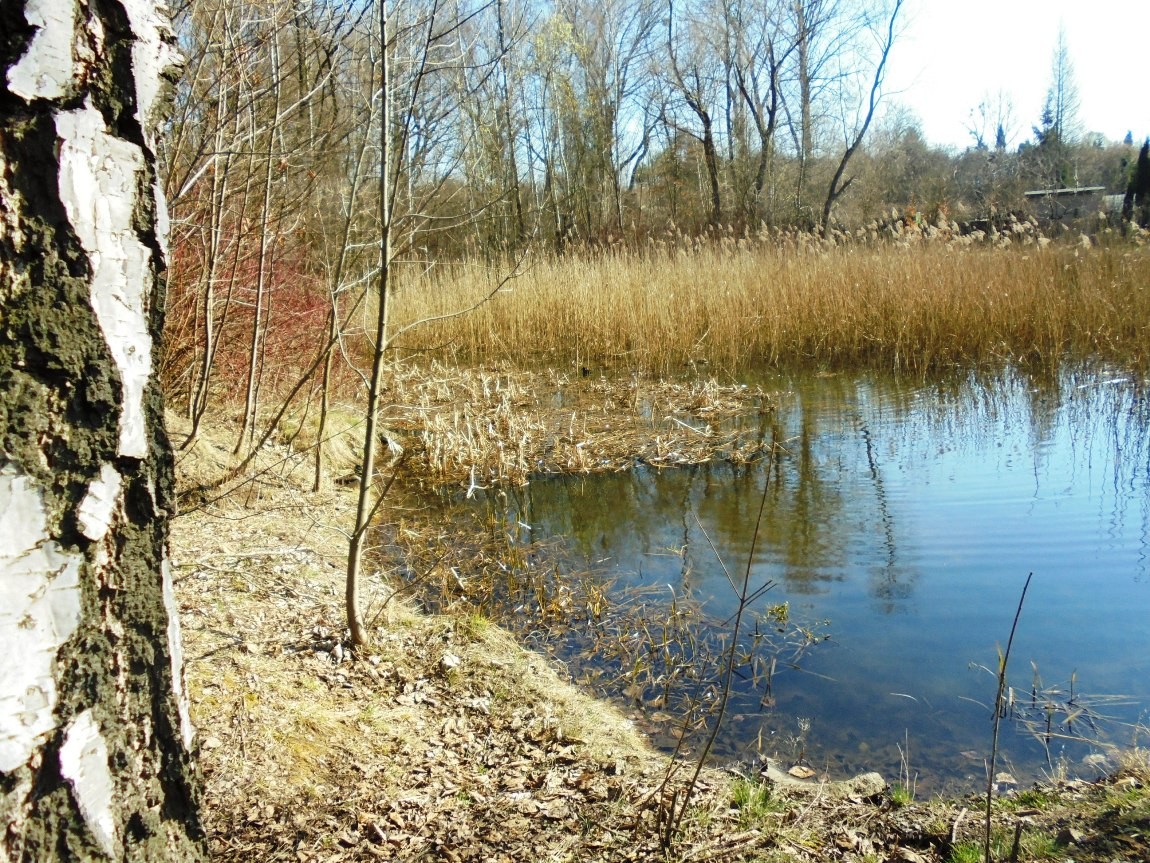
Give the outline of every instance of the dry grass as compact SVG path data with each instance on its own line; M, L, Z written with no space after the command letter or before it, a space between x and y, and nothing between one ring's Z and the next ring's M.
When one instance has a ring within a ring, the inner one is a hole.
M494 485L520 485L532 475L616 471L644 463L661 467L700 463L720 456L740 465L763 457L765 443L752 433L720 430L721 421L737 416L764 415L772 410L772 396L757 387L721 383L711 376L671 381L632 376L615 380L562 373L451 368L434 361L394 365L387 370L382 433L389 444L412 450L401 480L426 484L456 483L473 490ZM316 443L324 445L324 475L345 482L355 476L361 458L364 417L347 404L331 408L322 442L317 441L318 419L315 405L304 402L287 413L267 445L257 455L252 468L263 481L305 487L312 483ZM233 441L211 441L201 437L176 453L189 507L202 498L226 497L233 488L251 493L250 476L237 477L221 488L208 491L214 479L241 460L230 452ZM166 424L178 443L190 432L191 422L169 411ZM388 475L399 453L393 448L380 470ZM211 414L209 424L222 422L220 414Z
M915 374L946 367L1011 361L1055 365L1067 355L1092 356L1144 366L1150 357L1150 247L1131 244L1104 246L1051 244L1021 229L1015 243L971 244L965 238L842 247L806 241L759 243L732 241L691 249L657 246L642 252L619 252L590 257L533 261L491 302L471 314L413 329L399 340L400 349L447 355L466 365L506 361L570 369L610 367L668 374L705 360L714 371L731 372L758 365L870 366ZM491 289L499 273L490 268L462 266L443 270L398 292L396 325L468 306Z
M423 480L435 483L457 482L472 490L495 484L523 484L534 474L610 472L643 463L662 467L703 462L720 455L740 464L763 456L763 441L717 428L719 421L738 415L763 414L772 410L771 397L757 388L720 383L714 378L674 381L646 379L637 375L615 380L578 374L450 368L434 362L424 365L407 364L391 368L386 422L407 435L407 445L415 448L414 472Z
M1119 768L1121 772L1135 777L1144 784L1150 784L1150 751L1143 743L1119 752ZM1145 726L1138 729L1145 736Z
M319 439L319 411L314 405L308 404L303 411L289 412L281 423L279 438L297 452L309 451L318 446L323 446L323 462L326 469L333 474L340 475L350 472L361 460L363 432L365 423L362 409L351 405L334 406L328 411L322 440Z
M330 487L330 479L352 476L361 459L364 416L349 404L330 408L322 441L318 439L318 410L314 403L303 401L286 412L274 434L255 456L244 475L235 477L216 488L215 483L240 464L248 453L248 440L238 455L232 452L235 442L203 433L186 443L193 423L169 409L165 416L165 424L176 447L175 457L182 498L181 507L188 507L203 499L224 498L236 490L246 495L259 494L261 487L271 483L282 487L302 488L310 486L315 476L315 448L323 446L321 482ZM229 405L208 413L204 425L210 428L231 427L224 415L232 412ZM259 413L258 435L279 407L267 404Z

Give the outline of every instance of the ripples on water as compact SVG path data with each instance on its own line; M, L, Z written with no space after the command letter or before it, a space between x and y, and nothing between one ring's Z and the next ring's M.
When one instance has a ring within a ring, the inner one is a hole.
M767 505L753 562L754 581L776 583L761 603L789 602L793 620L828 621L831 639L806 654L799 669L780 664L766 707L757 684L742 680L717 751L721 757L744 759L759 754L798 757L839 774L875 769L897 779L906 752L920 791L968 789L984 781L983 758L988 754L997 644L1005 644L1023 581L1034 574L1012 653L1010 675L1018 704L1030 697L1036 670L1045 687L1073 682L1081 706L1089 695L1124 694L1130 703L1098 706L1117 721L1090 727L1084 714L1072 730L1100 741L1092 745L1054 739L1047 752L1017 721L1004 742L1007 764L1022 781L1061 765L1099 764L1107 743L1130 744L1130 728L1150 703L1150 416L1146 382L1130 375L1078 370L1050 380L1010 372L990 380L971 377L916 386L868 377L803 377L754 381L779 394L777 411L741 422L745 435L782 443L774 464L740 468L725 463L601 476L538 480L495 505L508 526L529 525L534 538L560 537L567 554L603 569L621 595L642 588L666 589L665 595L700 601L710 620L724 620L736 607L707 536L734 571L743 568L765 484Z

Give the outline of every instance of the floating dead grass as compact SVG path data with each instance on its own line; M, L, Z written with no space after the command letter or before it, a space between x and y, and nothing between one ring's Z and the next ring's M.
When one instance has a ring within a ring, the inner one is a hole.
M390 369L383 435L392 443L412 450L415 458L407 459L401 481L429 485L458 484L471 492L494 485L522 485L535 475L621 471L641 464L668 467L701 463L720 456L741 465L761 458L766 450L754 434L724 430L724 422L740 417L761 416L772 410L772 396L755 387L720 383L716 378L697 375L685 380L649 379L636 374L623 378L542 371L459 369L434 361L396 365ZM241 461L231 450L234 443L200 435L188 446L182 445L192 425L170 411L166 421L177 448L177 465L190 506L244 489L255 495L265 486L304 488L314 481L314 447L324 446L324 477L355 479L362 448L363 417L350 406L340 406L330 412L323 441L318 441L318 418L306 406L286 414L275 434L258 452L248 472L216 490L213 485Z
M634 376L614 380L598 375L567 375L552 370L540 372L454 369L436 362L426 366L409 365L395 368L392 379L392 404L386 421L408 434L408 443L417 446L416 474L429 483L461 483L470 493L493 484L524 484L533 475L619 471L643 464L664 467L700 463L720 455L742 464L764 455L762 442L741 433L724 431L721 424L738 416L760 415L773 409L770 395L757 388L722 383L708 376L680 382Z

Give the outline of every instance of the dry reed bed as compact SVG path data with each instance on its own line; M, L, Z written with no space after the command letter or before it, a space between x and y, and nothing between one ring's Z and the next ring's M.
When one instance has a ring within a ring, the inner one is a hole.
M460 370L433 363L425 366L406 364L393 368L388 419L393 428L407 432L414 455L413 474L434 483L459 482L471 491L492 484L522 484L534 473L584 473L625 469L639 463L661 466L701 463L720 454L740 464L762 456L762 441L717 428L721 420L770 410L769 396L757 388L721 384L711 378L686 381L649 380L636 375L620 380L554 372Z
M1150 247L1128 244L1105 246L1051 244L1041 238L1025 244L982 246L940 242L847 247L717 244L688 251L667 248L528 262L494 299L472 313L410 330L398 343L402 349L438 352L461 363L506 361L572 368L603 365L667 375L703 359L726 373L758 365L868 366L915 374L958 365L1015 362L1055 365L1067 356L1090 356L1142 366L1150 359ZM398 294L396 321L398 325L470 306L503 276L496 268L459 266L405 287Z

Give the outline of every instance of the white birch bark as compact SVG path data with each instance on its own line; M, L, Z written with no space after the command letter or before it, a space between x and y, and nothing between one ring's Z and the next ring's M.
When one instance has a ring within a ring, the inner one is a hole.
M172 478L155 375L159 318L157 281L165 250L166 212L157 190L153 138L174 53L170 31L150 0L120 0L123 17L75 0L25 0L26 43L23 53L3 71L0 149L0 435L0 700L0 851L6 860L193 860L202 857L202 836L195 808L198 787L189 751L194 736L182 676L178 620L165 553ZM131 38L109 34L127 18Z

